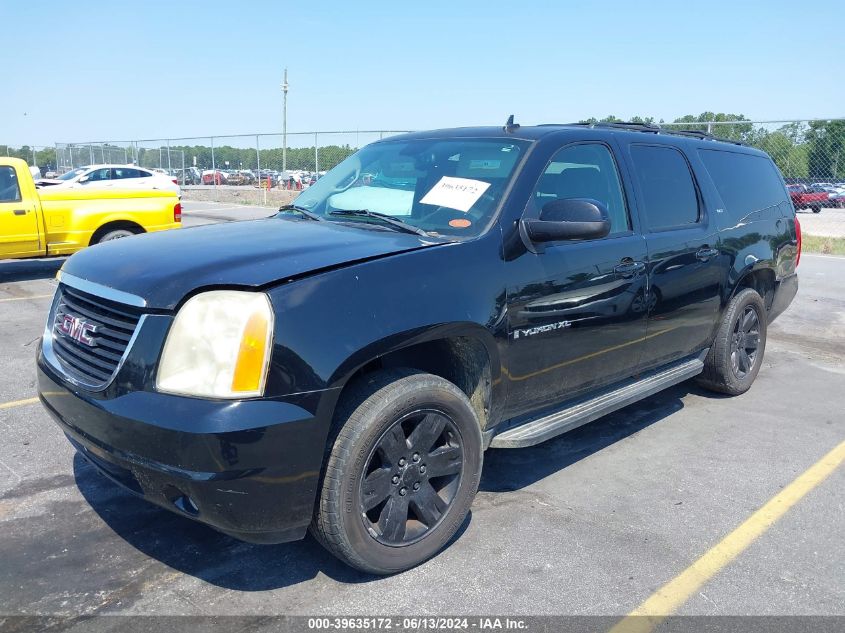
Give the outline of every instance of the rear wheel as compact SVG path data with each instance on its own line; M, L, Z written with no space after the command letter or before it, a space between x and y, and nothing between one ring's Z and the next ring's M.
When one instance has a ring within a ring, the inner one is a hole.
M730 302L706 359L704 372L698 377L698 382L708 389L732 395L738 395L748 390L755 379L762 363L765 347L767 328L767 316L763 299L755 290L747 288L740 291Z
M118 230L113 230L106 233L96 242L99 244L105 242L132 236L136 234L131 231L126 229L116 229Z
M340 426L332 443L311 528L312 532L327 549L352 566L367 572L379 574L395 573L418 565L440 551L463 523L478 487L482 463L482 442L477 418L466 395L451 383L439 377L410 370L394 370L369 375L353 386L339 409Z

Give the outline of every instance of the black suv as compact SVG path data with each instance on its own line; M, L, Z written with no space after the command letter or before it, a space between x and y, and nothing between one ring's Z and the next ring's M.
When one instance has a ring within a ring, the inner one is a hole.
M800 228L782 179L770 158L761 151L694 132L680 133L636 125L549 125L530 127L509 126L411 133L370 144L342 162L272 218L121 239L77 253L65 263L37 357L40 398L73 444L102 473L147 500L246 541L269 544L302 538L309 529L327 548L357 569L387 574L414 566L440 551L464 521L478 486L484 449L526 447L548 439L693 376L708 388L734 395L748 390L762 364L768 324L789 305L797 290Z

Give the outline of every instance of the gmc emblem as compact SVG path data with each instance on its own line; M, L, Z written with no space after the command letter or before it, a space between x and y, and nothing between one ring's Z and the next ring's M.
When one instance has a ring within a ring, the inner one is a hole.
M97 332L97 326L87 322L80 318L68 314L64 314L61 321L57 326L61 334L82 344L92 347L96 346L96 342L91 336Z

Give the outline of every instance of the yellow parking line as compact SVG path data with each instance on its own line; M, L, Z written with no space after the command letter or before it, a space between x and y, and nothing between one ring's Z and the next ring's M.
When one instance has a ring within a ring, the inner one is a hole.
M51 294L46 294L44 295L36 295L23 297L19 297L5 298L0 299L0 302L20 301L22 300L37 299L48 298L54 296Z
M681 573L659 589L611 629L609 633L650 633L669 615L673 613L718 572L732 561L764 533L794 505L831 475L845 459L845 440L808 469L707 552Z
M3 403L0 403L0 409L5 409L32 404L38 403L40 399L36 398L28 398L30 399L25 399Z

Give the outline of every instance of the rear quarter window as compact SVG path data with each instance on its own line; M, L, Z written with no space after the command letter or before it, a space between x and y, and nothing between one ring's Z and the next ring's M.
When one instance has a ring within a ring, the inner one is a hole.
M698 152L724 204L727 215L734 222L739 222L753 213L781 205L789 200L775 166L768 157L727 151L703 149Z

